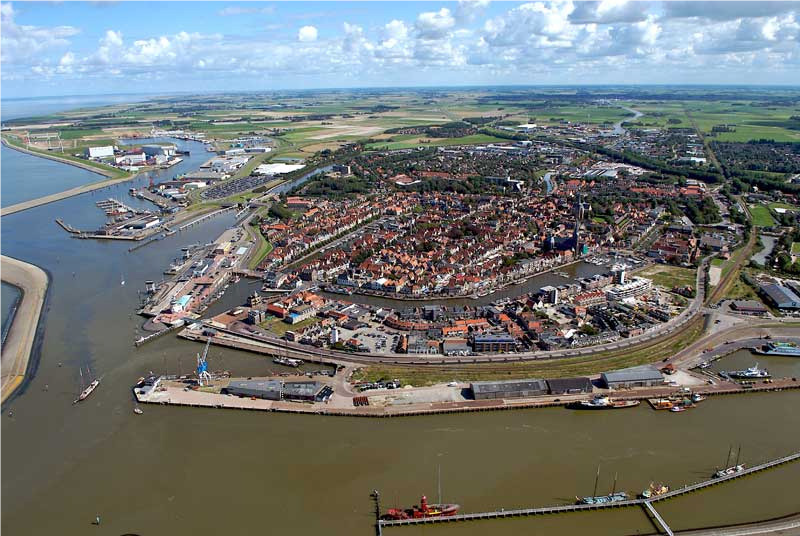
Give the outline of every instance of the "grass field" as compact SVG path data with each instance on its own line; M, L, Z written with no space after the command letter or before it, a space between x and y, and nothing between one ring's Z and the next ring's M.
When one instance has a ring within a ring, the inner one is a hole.
M792 245L791 250L791 254L794 255L800 255L800 242L793 242Z
M703 331L703 321L698 319L685 330L660 342L640 349L602 352L583 357L543 360L525 363L500 363L481 365L466 365L455 367L438 367L434 366L418 368L384 365L368 366L353 375L355 381L376 381L382 378L397 378L404 384L422 386L452 381L478 381L525 378L558 378L590 375L611 370L656 362L681 350L699 338Z
M768 207L764 205L751 205L749 208L752 218L753 225L757 227L770 227L775 225L775 221L772 216Z
M689 268L685 268L667 265L656 264L646 268L637 274L638 275L652 279L654 284L670 289L676 286L680 287L689 286L694 287L696 283L696 272Z
M367 149L393 149L412 148L420 146L428 147L454 145L468 145L490 143L507 142L508 140L482 134L476 134L457 138L433 138L425 136L413 136L399 141L389 142L379 142L367 145ZM404 136L397 136L392 139L397 139Z
M315 316L294 324L283 322L283 320L276 317L272 317L260 324L263 328L267 329L280 336L284 335L288 331L297 331L320 322L322 320L316 317Z

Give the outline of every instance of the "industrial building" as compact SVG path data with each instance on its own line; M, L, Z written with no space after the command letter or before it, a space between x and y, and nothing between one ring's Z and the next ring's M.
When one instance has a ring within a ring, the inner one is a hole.
M767 313L768 309L761 303L755 300L733 300L730 306L731 309L741 314L763 315Z
M550 394L555 395L575 394L582 393L588 393L592 392L592 385L590 379L587 377L576 377L574 378L566 378L550 379L546 380Z
M475 400L513 398L521 398L544 395L548 394L548 388L545 380L533 379L528 379L524 380L493 381L479 382L474 382L469 386Z
M282 385L280 380L231 380L228 386L225 390L228 394L239 396L254 397L270 400L281 400Z
M88 157L92 159L112 157L114 156L114 146L100 146L98 147L90 147L86 149L86 153Z
M767 301L771 303L779 309L793 310L800 309L800 297L788 287L776 284L769 284L760 286L760 291Z
M314 401L317 395L320 391L322 387L318 382L312 381L300 381L296 382L285 382L283 385L282 397L284 400L305 401Z
M610 389L659 386L664 384L664 379L660 371L651 365L642 365L639 366L607 372L601 374L601 381Z

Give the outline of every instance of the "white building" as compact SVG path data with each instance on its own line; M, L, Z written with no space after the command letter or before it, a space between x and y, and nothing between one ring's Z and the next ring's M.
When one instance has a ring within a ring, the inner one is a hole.
M100 146L98 147L88 147L87 152L89 158L99 158L114 157L114 146Z

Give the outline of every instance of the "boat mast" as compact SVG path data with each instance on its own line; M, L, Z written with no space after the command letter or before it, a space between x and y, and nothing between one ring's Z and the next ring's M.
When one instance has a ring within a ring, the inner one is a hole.
M741 452L741 444L738 449L736 460L734 467L738 467L739 465L740 456Z
M438 468L438 500L439 504L442 504L442 500L441 479L441 466L439 463Z
M618 473L615 473L614 481L611 494L613 496L616 490L617 481Z
M600 469L600 465L598 465L597 470L595 483L594 488L593 497L596 497L597 495L597 490L599 479Z
M732 444L729 448L729 452L727 456L725 464L722 468L726 468L730 467L730 459L732 452Z

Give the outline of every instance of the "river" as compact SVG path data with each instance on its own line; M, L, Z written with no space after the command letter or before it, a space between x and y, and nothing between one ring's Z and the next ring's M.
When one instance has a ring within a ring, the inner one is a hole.
M601 464L601 488L609 489L613 474L619 473L619 488L635 493L655 479L676 485L705 478L722 463L730 445L741 444L747 464L786 454L800 446L800 392L721 397L683 414L655 412L645 407L613 412L572 412L563 408L378 420L146 406L142 416L134 416L130 385L147 371L190 372L201 346L169 335L137 349L131 345L141 320L133 315L144 280L156 279L183 245L213 239L234 221L230 212L128 254L125 243L72 239L53 222L57 216L80 228L97 228L105 219L93 202L108 197L126 198L128 187L146 185L145 177L2 218L2 252L49 270L52 279L36 375L4 409L2 420L2 531L11 534L83 535L92 530L106 534L249 534L266 526L269 532L320 533L335 535L374 535L370 490L380 488L388 505L411 505L423 492L435 497L437 467L441 466L445 499L460 502L466 511L571 502L576 494L590 494L597 464ZM794 490L800 471L796 464L665 504L666 521L680 527L785 515L798 510ZM573 533L591 527L598 535L653 531L641 513L631 510L534 519L458 525L459 534L516 533L541 529L550 533ZM244 376L268 373L277 367L261 356L213 347L209 357L210 369L227 369ZM79 386L78 367L89 367L104 380L86 403L71 405ZM448 533L457 527L431 527L423 529L394 529L387 534ZM224 298L235 302L255 287L243 281L233 289L240 296ZM103 518L100 530L89 526L98 513ZM69 175L80 170L63 165L58 174ZM4 182L13 179L2 160Z

